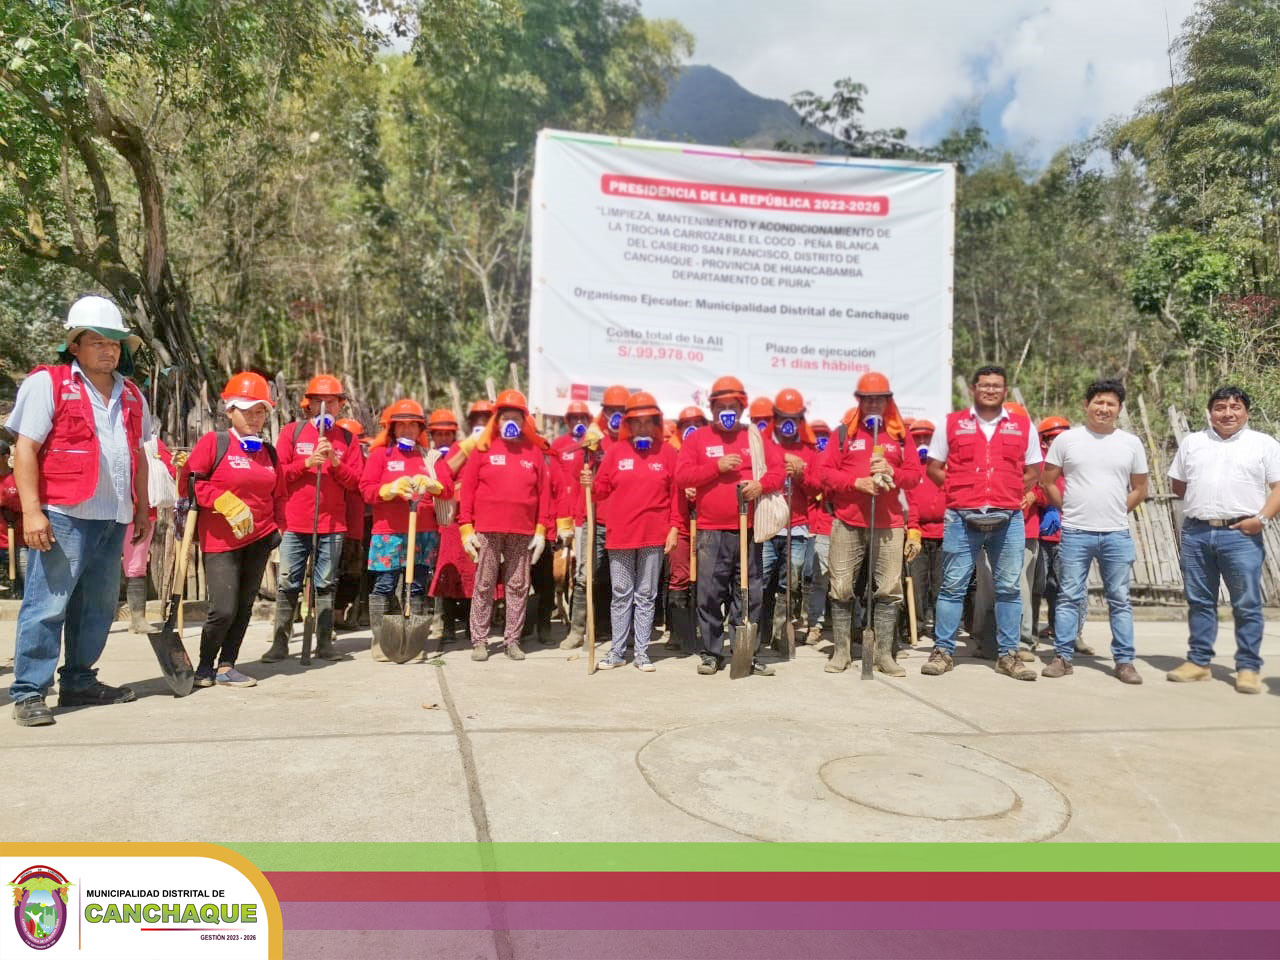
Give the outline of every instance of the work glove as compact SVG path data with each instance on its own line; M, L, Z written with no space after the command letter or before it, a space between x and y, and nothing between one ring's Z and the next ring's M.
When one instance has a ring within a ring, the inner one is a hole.
M597 424L593 423L589 425L581 443L587 448L594 451L598 448L600 443L603 439L604 435Z
M1059 508L1051 506L1047 506L1042 510L1040 526L1040 534L1043 536L1052 535L1059 532L1061 528L1061 514Z
M907 531L906 543L904 549L904 558L907 563L911 563L920 553L922 548L922 536L921 531L912 529Z
M475 531L473 525L462 525L459 529L463 548L472 561L478 563L480 549L483 545L483 542Z
M254 530L254 523L251 511L248 507L240 498L230 491L225 491L216 498L213 505L215 510L225 518L230 526L233 534L237 540L242 540Z
M546 542L545 529L540 523L536 528L535 533L531 538L528 547L530 554L530 560L531 566L537 564L544 551Z
M475 450L478 440L477 436L473 435L468 435L459 442L456 449L460 450L463 453L464 457L468 456Z
M557 538L567 547L573 543L575 536L575 529L572 518L568 517L557 518Z
M184 466L190 454L186 451L178 451L173 454L172 459L172 464L175 470L179 470Z
M894 489L894 481L892 476L888 474L874 474L873 478L876 485L881 491L888 491Z
M380 487L379 495L385 501L389 501L398 497L406 500L411 499L414 491L414 480L407 476L402 476Z
M417 474L412 478L416 492L420 495L427 494L435 496L443 492L443 485L437 480L426 474Z

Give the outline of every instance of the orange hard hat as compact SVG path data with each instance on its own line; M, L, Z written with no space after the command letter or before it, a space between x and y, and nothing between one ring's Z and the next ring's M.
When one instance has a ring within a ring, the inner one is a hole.
M855 390L855 396L861 397L868 396L892 396L892 390L888 379L884 374L874 371L863 374L858 381Z
M607 388L604 393L603 398L602 405L606 407L625 407L632 393L625 386L615 385Z
M773 402L773 408L777 416L802 416L806 409L802 396L799 391L791 388L785 388L777 394Z
M585 402L576 400L569 403L565 413L565 418L577 415L591 417L589 406Z
M487 414L490 415L494 412L494 406L490 401L482 399L472 402L469 407L466 415L468 419L474 416Z
M649 392L639 391L629 396L626 403L625 418L629 419L653 416L661 417L661 411L654 398Z
M675 420L665 419L663 422L663 435L665 439L670 439L677 432L678 426Z
M270 388L265 378L255 372L245 371L233 375L228 381L221 394L222 400L250 400L263 403L269 406L273 406L270 394Z
M706 422L706 417L701 408L696 406L688 406L680 411L677 420L677 426L692 421L701 421Z
M713 383L710 396L712 402L718 399L738 398L743 404L747 404L747 395L744 387L740 380L732 376L722 376Z
M1029 417L1029 414L1025 407L1018 403L1010 401L1005 403L1004 406L1005 411L1011 414L1018 414Z
M456 419L450 410L444 408L440 408L432 411L428 420L428 429L445 431L450 430L458 430L458 425Z
M520 391L513 389L506 389L499 393L494 404L495 409L515 409L528 416L527 400Z
M913 421L909 428L910 434L930 434L934 433L936 429L933 422L922 418Z
M314 377L309 381L304 392L306 396L325 396L346 397L341 383L336 377L326 374L322 374Z
M425 425L426 420L422 406L413 400L405 398L394 402L384 409L381 420L384 425L393 421L406 422L420 422Z
M359 437L364 435L364 428L360 421L352 418L344 418L336 421L337 426L344 429L354 437Z
M774 414L774 406L772 401L767 397L762 396L756 398L751 401L748 412L749 417L754 420L759 419L771 419Z
M830 429L827 423L822 420L812 420L809 424L812 431L817 435L830 435Z
M1071 424L1066 418L1059 416L1049 416L1040 421L1037 430L1039 434L1055 434L1070 429Z

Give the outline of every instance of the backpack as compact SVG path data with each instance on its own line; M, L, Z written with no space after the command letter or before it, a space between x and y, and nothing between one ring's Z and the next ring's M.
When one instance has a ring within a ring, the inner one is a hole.
M188 474L193 480L198 479L207 481L212 477L228 452L229 446L229 431L220 430L215 432L215 456L211 466L207 472L198 475L193 472ZM268 452L274 469L279 470L278 453L273 445L264 441L264 447Z

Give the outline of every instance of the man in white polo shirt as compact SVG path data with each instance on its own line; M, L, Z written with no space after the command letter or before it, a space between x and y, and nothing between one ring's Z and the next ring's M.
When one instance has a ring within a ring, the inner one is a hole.
M1208 407L1209 427L1183 438L1169 471L1174 496L1184 497L1184 519L1181 535L1181 564L1188 607L1189 649L1187 661L1167 674L1169 681L1184 682L1208 679L1217 631L1217 598L1220 580L1226 583L1232 605L1237 649L1235 690L1242 693L1260 694L1261 644L1263 629L1261 574L1264 558L1263 529L1280 510L1280 442L1247 427L1251 397L1237 386L1224 386L1212 392Z
M1109 610L1116 678L1127 684L1143 683L1134 665L1135 649L1129 586L1135 551L1126 515L1147 497L1149 467L1143 446L1136 436L1116 426L1127 392L1118 380L1100 380L1090 384L1085 393L1085 423L1057 435L1046 456L1041 484L1050 503L1062 509L1059 561L1060 599L1055 612L1055 656L1041 673L1048 679L1071 675L1075 641L1085 607L1088 570L1096 557ZM1065 477L1065 490L1060 492L1056 482L1060 476Z

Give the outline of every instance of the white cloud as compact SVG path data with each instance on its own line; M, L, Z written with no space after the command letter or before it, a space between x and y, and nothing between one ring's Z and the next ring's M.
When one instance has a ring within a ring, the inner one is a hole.
M782 4L768 0L641 0L645 16L677 18L695 33L698 47L691 61L715 65L756 94L785 100L801 89L829 92L835 80L848 75L870 87L866 118L872 126L898 125L916 133L954 113L957 108L1012 91L996 133L1015 144L1033 140L1042 156L1113 114L1130 111L1142 98L1167 83L1165 16L1175 37L1195 0L921 0L886 3L867 0L796 0Z

